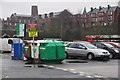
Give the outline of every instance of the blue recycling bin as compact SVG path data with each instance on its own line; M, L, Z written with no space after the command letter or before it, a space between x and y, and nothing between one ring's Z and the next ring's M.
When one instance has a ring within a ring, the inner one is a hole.
M12 60L22 60L23 58L23 44L21 43L13 43L12 46L11 54Z

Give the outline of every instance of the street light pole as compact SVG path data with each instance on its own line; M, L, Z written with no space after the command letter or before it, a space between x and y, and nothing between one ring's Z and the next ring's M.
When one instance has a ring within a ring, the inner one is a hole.
M62 15L61 17L61 41L63 36L62 35L63 35L62 32L62 26L63 28L62 23Z

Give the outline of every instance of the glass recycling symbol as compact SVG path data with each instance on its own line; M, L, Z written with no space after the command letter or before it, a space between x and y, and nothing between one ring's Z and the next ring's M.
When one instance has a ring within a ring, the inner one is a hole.
M36 51L36 49L34 47L33 50L34 54Z

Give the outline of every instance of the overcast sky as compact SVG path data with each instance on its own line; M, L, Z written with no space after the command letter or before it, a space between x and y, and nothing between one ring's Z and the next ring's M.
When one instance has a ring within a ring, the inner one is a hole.
M118 6L118 1L120 0L114 0L114 3L113 0L100 0L98 3L98 0L88 0L90 1L84 0L18 0L20 1L12 0L1 0L0 3L0 18L5 18L5 20L8 16L9 18L11 14L14 13L20 14L31 15L31 6L33 5L37 5L38 7L38 12L39 14L43 14L53 12L59 12L65 9L68 9L71 13L75 14L76 13L81 13L83 10L85 6L88 12L90 9L90 7L98 8L100 6L107 7L108 4L112 6Z

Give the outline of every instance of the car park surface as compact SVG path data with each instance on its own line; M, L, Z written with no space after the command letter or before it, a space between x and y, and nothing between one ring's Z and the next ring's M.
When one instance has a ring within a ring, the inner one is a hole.
M105 78L106 80L108 77L108 80L113 80L109 78L118 78L118 61L117 59L113 59L109 61L98 61L94 60L89 62L85 62L84 60L74 59L65 59L62 64L44 64L42 65L46 67L33 67L30 65L27 66L29 67L25 67L25 61L19 60L11 60L10 54L2 54L2 58L1 63L2 61L1 67L0 67L2 71L2 78L75 78L73 79L77 78L84 79L88 78L88 80L92 78L96 80L100 78ZM103 80L105 79L101 79Z

